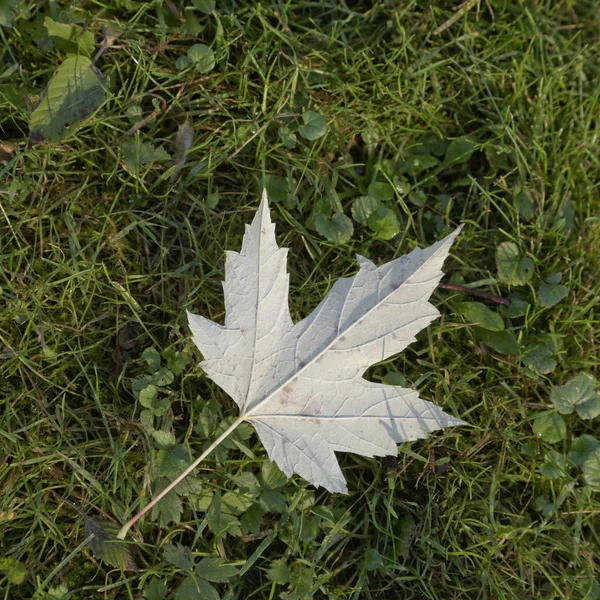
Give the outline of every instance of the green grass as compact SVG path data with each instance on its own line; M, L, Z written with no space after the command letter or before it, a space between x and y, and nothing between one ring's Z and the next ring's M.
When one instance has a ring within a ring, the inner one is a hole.
M600 212L598 139L600 20L595 1L492 2L467 7L444 31L435 32L456 14L457 2L435 2L425 8L402 2L220 4L212 15L203 14L191 1L26 3L31 11L2 30L0 242L0 598L142 598L152 579L160 580L171 599L187 574L166 559L171 544L189 546L196 564L204 557L221 557L239 570L225 583L213 583L222 598L593 599L600 597L600 497L572 462L551 475L543 463L563 461L578 435L598 436L598 422L567 414L565 438L553 443L535 437L532 423L551 408L550 391L582 371L599 377ZM294 320L307 316L338 277L355 272L355 253L383 262L435 241L462 222L466 225L445 267L447 281L528 303L520 316L487 301L518 340L519 354L499 354L461 314L460 303L479 299L442 288L432 297L442 314L403 354L369 370L376 381L392 373L471 425L400 446L398 459L371 459L347 454L339 456L350 490L348 497L315 490L299 477L277 482L258 438L248 428L201 467L180 498L167 498L164 509L140 521L127 542L139 571L123 571L106 564L84 544L84 519L63 497L90 516L122 523L213 438L223 418L236 415L235 404L194 366L201 359L188 336L185 308L222 322L224 251L238 249L267 176L283 189L272 206L279 244L290 248L291 309ZM41 41L44 17L89 28L99 48L104 25L122 32L96 63L111 88L102 107L63 142L28 144L27 94L34 102L66 55ZM142 352L148 348L183 352L191 361L160 393L171 405L153 426L175 434L179 446L162 448L142 424L132 387L147 371ZM375 228L354 221L348 242L326 238L315 222L341 210L351 219L354 199L367 194L369 183L395 181L405 188L383 204L395 213L401 233L386 241ZM174 155L177 130L187 118L196 130L193 144L181 169L165 159L128 169L122 143L150 142ZM534 275L526 285L512 286L499 279L495 253L502 242L513 242L534 264ZM307 109L320 113L328 122L327 134L311 142L298 134L294 147L284 145L280 125L294 126ZM216 67L206 74L174 64L195 43L206 43L215 51ZM550 308L540 303L539 284L559 272L569 294ZM467 136L475 143L463 161L443 161L449 141ZM546 367L532 350L540 336L546 336ZM261 498L267 512L254 515L247 505Z

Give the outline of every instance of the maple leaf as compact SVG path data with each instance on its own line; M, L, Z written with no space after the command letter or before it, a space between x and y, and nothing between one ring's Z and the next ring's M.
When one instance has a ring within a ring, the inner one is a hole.
M443 275L441 267L460 228L425 250L416 249L407 255L378 267L366 258L358 256L360 271L352 277L339 279L310 316L296 324L292 322L288 305L289 276L286 271L287 250L277 246L266 197L264 193L261 205L251 225L246 227L241 252L228 252L223 286L226 311L224 326L187 312L194 342L205 358L200 365L207 375L234 399L241 411L236 422L247 421L254 426L269 456L289 478L295 471L315 486L322 486L330 491L347 493L347 485L334 453L341 451L370 456L396 455L398 443L427 437L431 431L465 423L443 412L437 405L419 398L418 391L368 381L362 377L370 366L404 350L415 339L415 335L441 314L427 301Z
M332 492L347 492L347 486L334 452L343 451L370 456L396 455L398 443L427 437L431 431L466 423L443 412L437 405L420 399L416 391L396 386L378 384L365 380L363 374L372 365L398 353L415 340L415 335L441 313L427 301L443 275L441 267L460 228L425 250L416 249L404 256L378 267L364 257L358 256L360 270L355 276L339 279L310 316L294 325L288 307L289 276L286 271L287 249L278 248L264 192L261 205L251 225L246 227L241 253L227 252L224 292L226 313L224 326L188 312L188 318L194 341L206 359L200 365L208 376L233 398L241 410L238 416L193 462L122 527L117 537L123 540L132 526L183 480L244 421L253 424L270 457L288 477L296 472L315 486L322 486Z

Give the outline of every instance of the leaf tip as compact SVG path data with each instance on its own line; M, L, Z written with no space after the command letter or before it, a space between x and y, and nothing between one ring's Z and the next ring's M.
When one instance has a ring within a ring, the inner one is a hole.
M450 242L453 242L463 230L465 225L464 223L461 223L456 229L445 238L447 240Z
M255 224L260 224L260 227L271 224L270 211L268 203L268 197L267 192L265 187L262 193L261 201L257 212L253 221L252 226L255 226Z
M263 190L259 210L269 209L268 208L268 196L266 188L266 186Z

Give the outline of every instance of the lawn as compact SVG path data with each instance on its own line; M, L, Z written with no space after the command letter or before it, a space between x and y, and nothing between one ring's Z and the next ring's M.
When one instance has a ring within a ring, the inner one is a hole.
M600 369L600 140L600 13L595 0L380 2L248 2L189 0L51 2L9 0L0 2L0 599L206 599L600 599ZM399 444L397 458L337 454L350 493L332 494L296 476L287 479L270 460L251 425L242 425L188 478L133 527L124 542L114 541L116 531L208 446L238 414L235 402L196 367L202 357L190 338L186 309L223 323L225 251L238 250L266 187L279 245L289 248L290 311L295 322L311 312L339 277L356 274L358 253L381 265L418 247L428 247L464 223L431 301L442 313L403 353L369 368L368 379L412 388L469 425L437 431L426 440Z

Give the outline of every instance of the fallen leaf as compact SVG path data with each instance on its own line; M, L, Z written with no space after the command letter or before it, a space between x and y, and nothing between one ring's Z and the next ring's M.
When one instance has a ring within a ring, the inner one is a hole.
M397 455L397 443L428 437L429 432L464 422L443 412L437 405L420 399L418 393L410 389L367 381L362 376L370 366L404 350L415 338L416 334L441 314L428 300L443 274L441 267L460 229L425 250L416 249L407 255L378 267L366 258L358 257L360 269L355 276L338 280L321 303L309 317L293 325L288 306L289 277L286 271L287 249L278 249L267 203L267 196L263 193L262 203L244 238L241 252L228 252L224 288L226 315L224 326L188 312L188 317L194 341L206 359L200 365L209 377L229 394L241 408L237 422L247 421L254 426L270 457L289 478L294 471L316 486L322 486L332 492L347 492L347 486L334 452L351 452L367 456Z
M48 33L48 37L53 40L58 49L70 54L81 54L90 57L94 49L94 37L93 33L89 31L85 31L79 26L75 24L68 24L57 22L49 17L45 17L44 22L44 26Z
M187 157L186 155L193 143L194 137L194 129L190 122L187 120L179 127L175 142L176 152L180 155L178 158L181 162L177 164L184 164Z
M97 110L104 100L106 84L104 79L100 73L87 57L81 56L70 56L58 67L48 85L39 104L33 111L30 117L31 136L34 141L45 139L56 142L60 141L74 130L83 121Z
M116 540L116 535L118 531L118 526L109 521L95 519L84 514L84 534L86 538L94 534L88 544L94 555L100 558L111 566L121 569L123 571L132 571L137 572L138 568L131 555L127 546Z
M74 503L68 499L58 496L59 499L73 508L84 519L84 535L86 539L90 538L87 544L95 556L112 566L120 569L123 571L138 571L137 565L133 559L127 545L123 544L116 539L116 534L118 530L118 526L114 523L103 519L102 520L89 516Z

